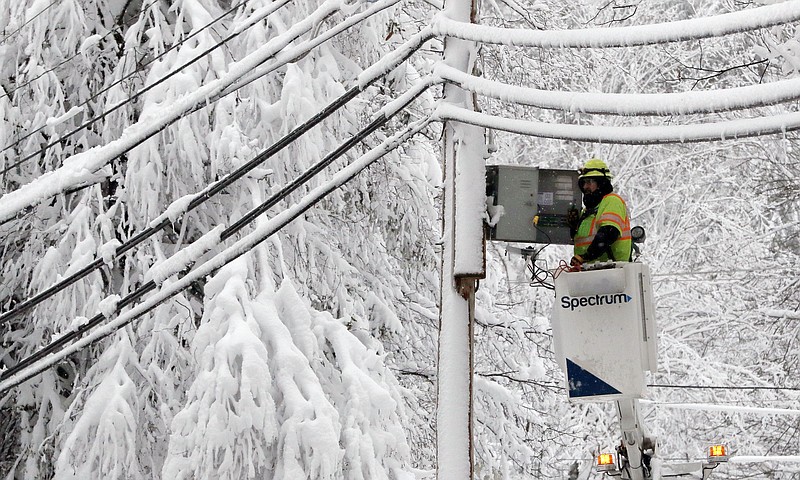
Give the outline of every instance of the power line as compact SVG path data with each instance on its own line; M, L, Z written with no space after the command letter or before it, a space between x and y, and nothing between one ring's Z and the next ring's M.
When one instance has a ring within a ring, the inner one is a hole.
M149 91L163 83L179 73L187 67L193 64L242 33L245 29L237 29L221 41L213 45L151 84L144 87L128 98L116 104L80 125L69 132L50 142L36 151L24 157L0 171L0 175L4 175L11 170L30 160L43 154L48 149L63 142L70 137L88 127L126 105L136 100ZM186 38L179 45L193 37L237 8L239 4L204 27ZM7 147L3 151L14 146L45 128L46 124ZM287 3L290 0L283 0L275 5L273 11ZM85 105L102 92L102 91L80 105ZM253 22L246 28L250 28L258 22ZM159 56L165 55L171 50L167 50ZM138 69L129 75L137 73ZM110 85L108 89L114 86Z
M362 13L356 14L337 24L323 33L292 48L285 49L274 56L275 60L281 59L280 64L285 58L287 63L297 61L314 48L329 40L352 26L364 20L397 3L400 0L391 0L387 2L375 3ZM262 64L219 93L217 97L211 98L212 102L233 92L274 71L276 67L272 65L265 66ZM420 50L420 44L412 48L415 51Z
M222 253L231 252L223 261L222 265L209 267L215 270L231 262L257 245L295 219L337 188L351 179L372 163L421 130L431 119L407 127L402 133L386 141L362 157L366 161L356 162L342 170L348 170L346 177L329 182L324 189L317 189L306 197L314 197L303 206L286 215L274 229L249 242L245 238ZM0 375L0 380L5 380L0 391L16 386L43 371L59 359L68 354L64 352L78 343L77 339L102 322L105 317L102 313L96 315L85 324L74 331L66 334L7 370ZM425 90L420 88L417 95L404 97L404 105L388 113L381 114L367 126L328 155L310 170L314 170L322 163L329 164L382 125ZM144 314L183 289L187 288L193 279L192 274L199 277L211 274L202 270L215 260L211 259L181 279L185 284L173 289L166 297L152 303L146 307L138 306L144 308L128 318L118 317L119 325L114 325L112 329L87 340L87 344L92 343L110 334ZM123 298L118 302L114 313L119 315L122 309L156 288L155 282L151 280ZM256 218L254 212L262 212L268 209L267 205L275 205L300 184L293 187L286 187L246 214L244 218ZM229 238L246 225L240 221L235 223L223 231L220 238ZM20 378L10 379L27 367L32 367ZM43 358L53 353L56 358ZM236 248L241 244L245 244L245 248ZM66 346L74 340L73 346ZM370 156L370 152L379 152Z
M3 43L10 38L18 33L27 25L33 21L37 18L43 13L58 3L59 3L59 0L55 0L41 10L35 15L33 17L26 21L15 30L6 36L0 39L0 43Z
M184 214L196 208L234 182L244 176L259 165L279 152L307 131L317 125L376 81L412 55L421 46L421 42L414 48L407 48L394 58L392 62L386 64L384 69L349 90L251 160L202 191L197 193L185 210ZM97 258L88 265L41 292L15 305L11 310L0 314L0 322L5 321L30 309L63 290L106 264L102 258ZM167 227L171 222L167 217L163 220L139 232L115 249L114 258L119 257L153 235ZM199 109L206 105L197 105L194 109Z
M788 387L766 386L715 386L693 385L681 385L659 384L648 384L647 387L662 388L696 389L728 390L763 390L780 391L784 390L791 391L800 391L800 387Z
M181 41L154 59L139 66L131 73L102 89L96 93L86 101L78 105L77 107L85 106L88 102L118 84L139 72L145 67L152 63L171 50L182 44L185 40ZM38 79L47 74L56 70L80 55L80 53L76 53L53 67L9 91L0 95L0 99L7 97L11 97L16 91L28 86ZM100 38L102 40L118 31L122 34L121 27L129 27L136 21L131 21L131 23L121 25L117 24L104 35ZM14 143L3 148L2 153L28 138L32 135L42 130L45 126L41 126L35 131L28 134ZM140 11L139 15L145 13L152 7L158 3L154 1L146 6L148 7Z
M362 90L404 61L432 37L431 29L425 29L410 40L385 56L381 61L374 64L362 72L356 80ZM285 33L275 38L275 46L272 41L268 42L267 56L262 63L268 58L274 58L272 70L289 62L297 60L299 53L306 53L317 45L311 41L307 41L305 49L291 48L293 55L279 55L284 51L272 52L276 47L283 48L303 33L298 31L306 27L313 19L323 15L315 15L293 26ZM120 140L122 145L115 145L110 158L102 160L105 164L123 155L157 133L162 129L180 119L178 115L169 115L152 125L145 126L144 132L126 141ZM194 105L185 105L181 113L181 117L201 109L235 91L242 85L231 86L243 77L239 77L230 81L227 87L220 88L216 94L195 99ZM340 32L397 3L400 0L379 0L360 14L354 15L339 23L333 30ZM11 193L21 193L23 197L33 191L30 183ZM59 187L52 192L45 186L47 197L62 193L67 189ZM274 3L258 11L261 16L266 11L274 7ZM12 213L4 212L0 223L5 222ZM41 198L33 201L28 197L27 201L40 202ZM323 14L331 14L323 9ZM24 207L16 207L17 211Z
M788 387L766 386L714 386L692 385L652 384L647 384L647 387L660 388L689 389L701 389L724 390L759 390L780 391L784 390L789 391L800 391L800 387ZM564 388L564 386L559 384L546 384L543 386L552 387Z
M767 273L779 271L790 271L794 273L795 269L788 267L783 268L779 267L766 267L762 268L742 269L731 269L727 268L723 269L706 271L690 271L676 272L654 273L650 275L654 277L665 276L682 276L705 275L721 275L739 273Z
M328 105L315 115L280 139L251 160L200 192L196 194L188 206L185 213L193 210L242 177L263 162L276 154L291 143L351 100L361 91L358 87L354 87ZM104 260L101 256L85 267L36 295L19 303L11 310L0 315L0 322L5 321L35 306L66 288L104 265ZM120 256L171 224L170 218L165 218L159 222L139 232L115 249L114 258Z

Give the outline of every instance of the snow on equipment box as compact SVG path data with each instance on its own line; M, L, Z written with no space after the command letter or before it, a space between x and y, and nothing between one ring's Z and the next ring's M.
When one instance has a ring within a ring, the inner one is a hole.
M570 401L579 402L641 398L645 389L645 371L656 371L656 334L654 309L648 265L640 263L610 262L599 268L586 271L561 273L555 280L556 297L552 317L553 339L556 358L565 374L566 386Z
M581 209L582 196L577 184L578 172L571 170L542 169L535 167L508 165L487 166L487 195L492 206L496 207L503 206L503 212L496 224L489 229L489 239L498 241L572 245L567 220L567 212L572 208Z

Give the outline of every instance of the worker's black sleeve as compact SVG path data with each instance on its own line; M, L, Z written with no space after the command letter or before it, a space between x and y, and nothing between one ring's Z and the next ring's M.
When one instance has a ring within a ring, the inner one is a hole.
M611 225L606 225L599 228L592 242L589 246L585 255L583 255L584 261L591 261L599 257L604 253L609 253L609 258L613 258L611 254L611 245L620 237L620 231L615 227Z

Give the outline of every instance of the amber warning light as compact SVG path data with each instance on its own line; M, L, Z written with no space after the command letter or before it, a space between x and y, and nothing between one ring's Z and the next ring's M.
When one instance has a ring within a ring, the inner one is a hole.
M724 462L728 460L727 450L725 445L713 445L709 447L709 451L708 460L711 462Z
M607 471L614 470L615 466L614 455L611 453L602 453L597 456L597 471Z

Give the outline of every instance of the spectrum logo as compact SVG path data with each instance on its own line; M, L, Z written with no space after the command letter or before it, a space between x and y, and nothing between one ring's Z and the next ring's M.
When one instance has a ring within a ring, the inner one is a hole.
M627 303L631 301L632 297L623 293L617 294L609 294L578 297L573 297L565 296L561 297L561 307L565 309L568 308L572 311L577 308L581 307L592 306L612 305L616 304Z

